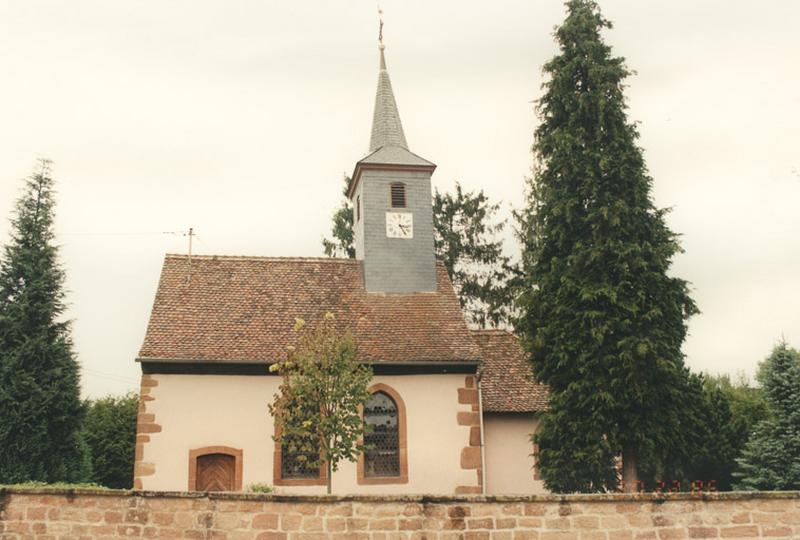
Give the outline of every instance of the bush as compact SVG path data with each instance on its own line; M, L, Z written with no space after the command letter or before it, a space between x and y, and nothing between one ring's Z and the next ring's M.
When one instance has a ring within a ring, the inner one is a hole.
M247 491L255 493L273 493L273 487L267 484L263 483L256 483L248 485Z
M138 408L138 397L134 392L121 396L108 396L99 400L91 401L87 404L87 412L82 431L83 437L90 449L93 473L92 480L100 485L112 488L128 489L132 488L135 447L136 423Z

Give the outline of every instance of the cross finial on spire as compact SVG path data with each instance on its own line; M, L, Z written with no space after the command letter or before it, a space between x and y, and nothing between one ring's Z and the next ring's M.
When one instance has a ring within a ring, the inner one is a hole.
M383 11L378 7L379 19L379 36L380 66L373 121L373 126L370 147L371 152L385 146L399 147L407 149L407 145L391 85L384 55L383 30Z
M383 12L379 5L378 7L379 23L379 36L378 36L380 55L380 69L385 70L386 66L384 55L385 46L383 42L383 28L384 24L383 17Z
M382 32L384 23L383 18L383 12L379 5L378 7L379 23L379 34L378 38L380 46L381 45L383 45L383 34Z

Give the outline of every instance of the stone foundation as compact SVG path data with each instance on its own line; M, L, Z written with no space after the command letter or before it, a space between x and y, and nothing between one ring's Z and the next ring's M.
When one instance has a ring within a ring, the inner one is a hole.
M716 538L758 539L763 538L800 539L800 492L751 493L594 495L510 497L415 497L319 497L224 493L213 494L128 491L0 488L0 540L73 538L77 539L140 538L239 540L388 540L393 539L424 540L618 540Z

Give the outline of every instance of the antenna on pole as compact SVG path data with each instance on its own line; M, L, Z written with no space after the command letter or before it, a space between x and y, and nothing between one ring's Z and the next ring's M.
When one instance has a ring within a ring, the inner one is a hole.
M192 242L194 235L192 226L190 227L187 235L188 237L188 265L187 284L191 283L192 263Z

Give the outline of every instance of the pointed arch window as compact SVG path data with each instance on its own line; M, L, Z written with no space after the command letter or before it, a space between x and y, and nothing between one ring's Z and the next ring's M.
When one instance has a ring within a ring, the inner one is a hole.
M389 395L381 391L374 393L364 408L364 421L372 429L365 435L364 472L366 477L391 477L399 475L399 433L397 405Z
M358 465L358 484L367 484L408 483L405 405L397 392L383 384L376 384L370 389L372 396L365 405L363 411L364 422L371 428L364 438L365 450L360 457Z
M405 184L401 182L395 182L390 185L391 204L392 208L406 208L406 193Z

